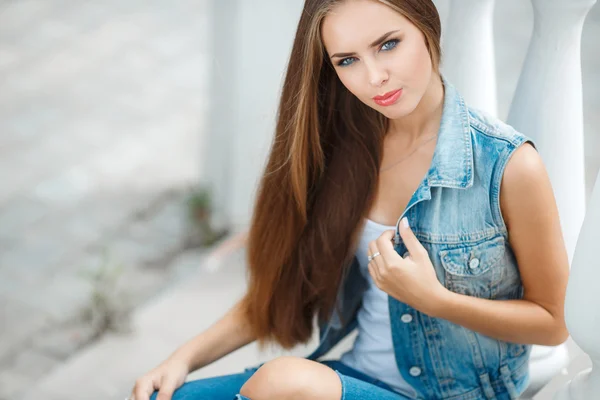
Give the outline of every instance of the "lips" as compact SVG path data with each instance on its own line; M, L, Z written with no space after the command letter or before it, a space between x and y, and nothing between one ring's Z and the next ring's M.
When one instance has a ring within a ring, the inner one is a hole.
M376 101L381 101L386 100L390 98L402 89L398 89L398 90L388 92L383 95L379 95L372 98Z
M403 90L401 89L397 89L399 90L392 91L380 96L376 96L372 98L376 104L380 106L384 106L385 107L390 106L396 103L402 94Z

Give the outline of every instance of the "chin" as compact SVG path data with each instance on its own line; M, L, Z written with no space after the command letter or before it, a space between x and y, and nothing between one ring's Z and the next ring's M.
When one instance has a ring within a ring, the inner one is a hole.
M408 115L416 108L416 105L409 107L407 107L406 99L401 98L398 102L390 106L380 106L374 103L372 99L366 101L362 100L362 102L371 108L377 111L389 119L398 119Z
M377 109L380 113L389 119L394 119L394 120L402 118L410 114L413 110L408 110L400 104L396 104L388 107L381 107Z

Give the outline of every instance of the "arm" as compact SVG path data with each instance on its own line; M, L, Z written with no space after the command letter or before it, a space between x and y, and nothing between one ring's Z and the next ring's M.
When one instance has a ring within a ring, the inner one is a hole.
M217 246L217 248L211 251L204 261L205 267L207 270L212 271L219 269L226 258L235 251L246 246L248 237L248 231L242 231L229 237Z
M248 326L245 322L240 308L241 302L238 302L218 321L207 330L187 342L174 352L170 358L182 359L189 367L190 372L201 368L256 340L250 336ZM246 245L248 231L242 231L227 239L208 255L206 262L208 269L216 269L221 261L233 251Z
M148 400L155 391L160 390L156 399L171 400L174 391L182 385L189 373L213 362L254 340L249 331L248 327L241 311L241 302L238 302L224 317L207 330L183 345L166 360L149 372L137 379L130 398L141 400Z
M218 321L208 329L183 345L172 354L169 358L182 360L189 368L189 372L199 369L219 359L244 346L253 342L255 339L250 332L248 324L246 323L240 306L242 302L238 302Z
M524 297L520 300L488 300L458 294L448 291L436 314L440 317L491 337L510 342L547 345L557 345L567 340L568 334L564 318L564 303L569 272L568 258L563 239L555 200L550 182L540 156L531 145L526 144L515 151L507 166L502 180L500 200L502 213L509 232L509 241L516 257L524 288Z

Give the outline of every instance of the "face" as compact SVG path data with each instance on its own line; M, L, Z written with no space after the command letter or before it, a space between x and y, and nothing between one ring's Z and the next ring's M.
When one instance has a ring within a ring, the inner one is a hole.
M348 0L335 7L324 19L321 29L322 41L339 78L348 90L364 103L391 119L397 119L409 114L417 107L428 88L434 71L423 33L405 17L388 6L376 0Z

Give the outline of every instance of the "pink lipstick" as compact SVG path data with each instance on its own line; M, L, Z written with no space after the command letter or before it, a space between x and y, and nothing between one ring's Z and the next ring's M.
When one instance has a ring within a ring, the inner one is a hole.
M402 89L397 89L399 90L392 91L380 96L379 95L374 97L373 98L376 104L380 105L381 106L389 106L393 104L399 99L402 94Z

